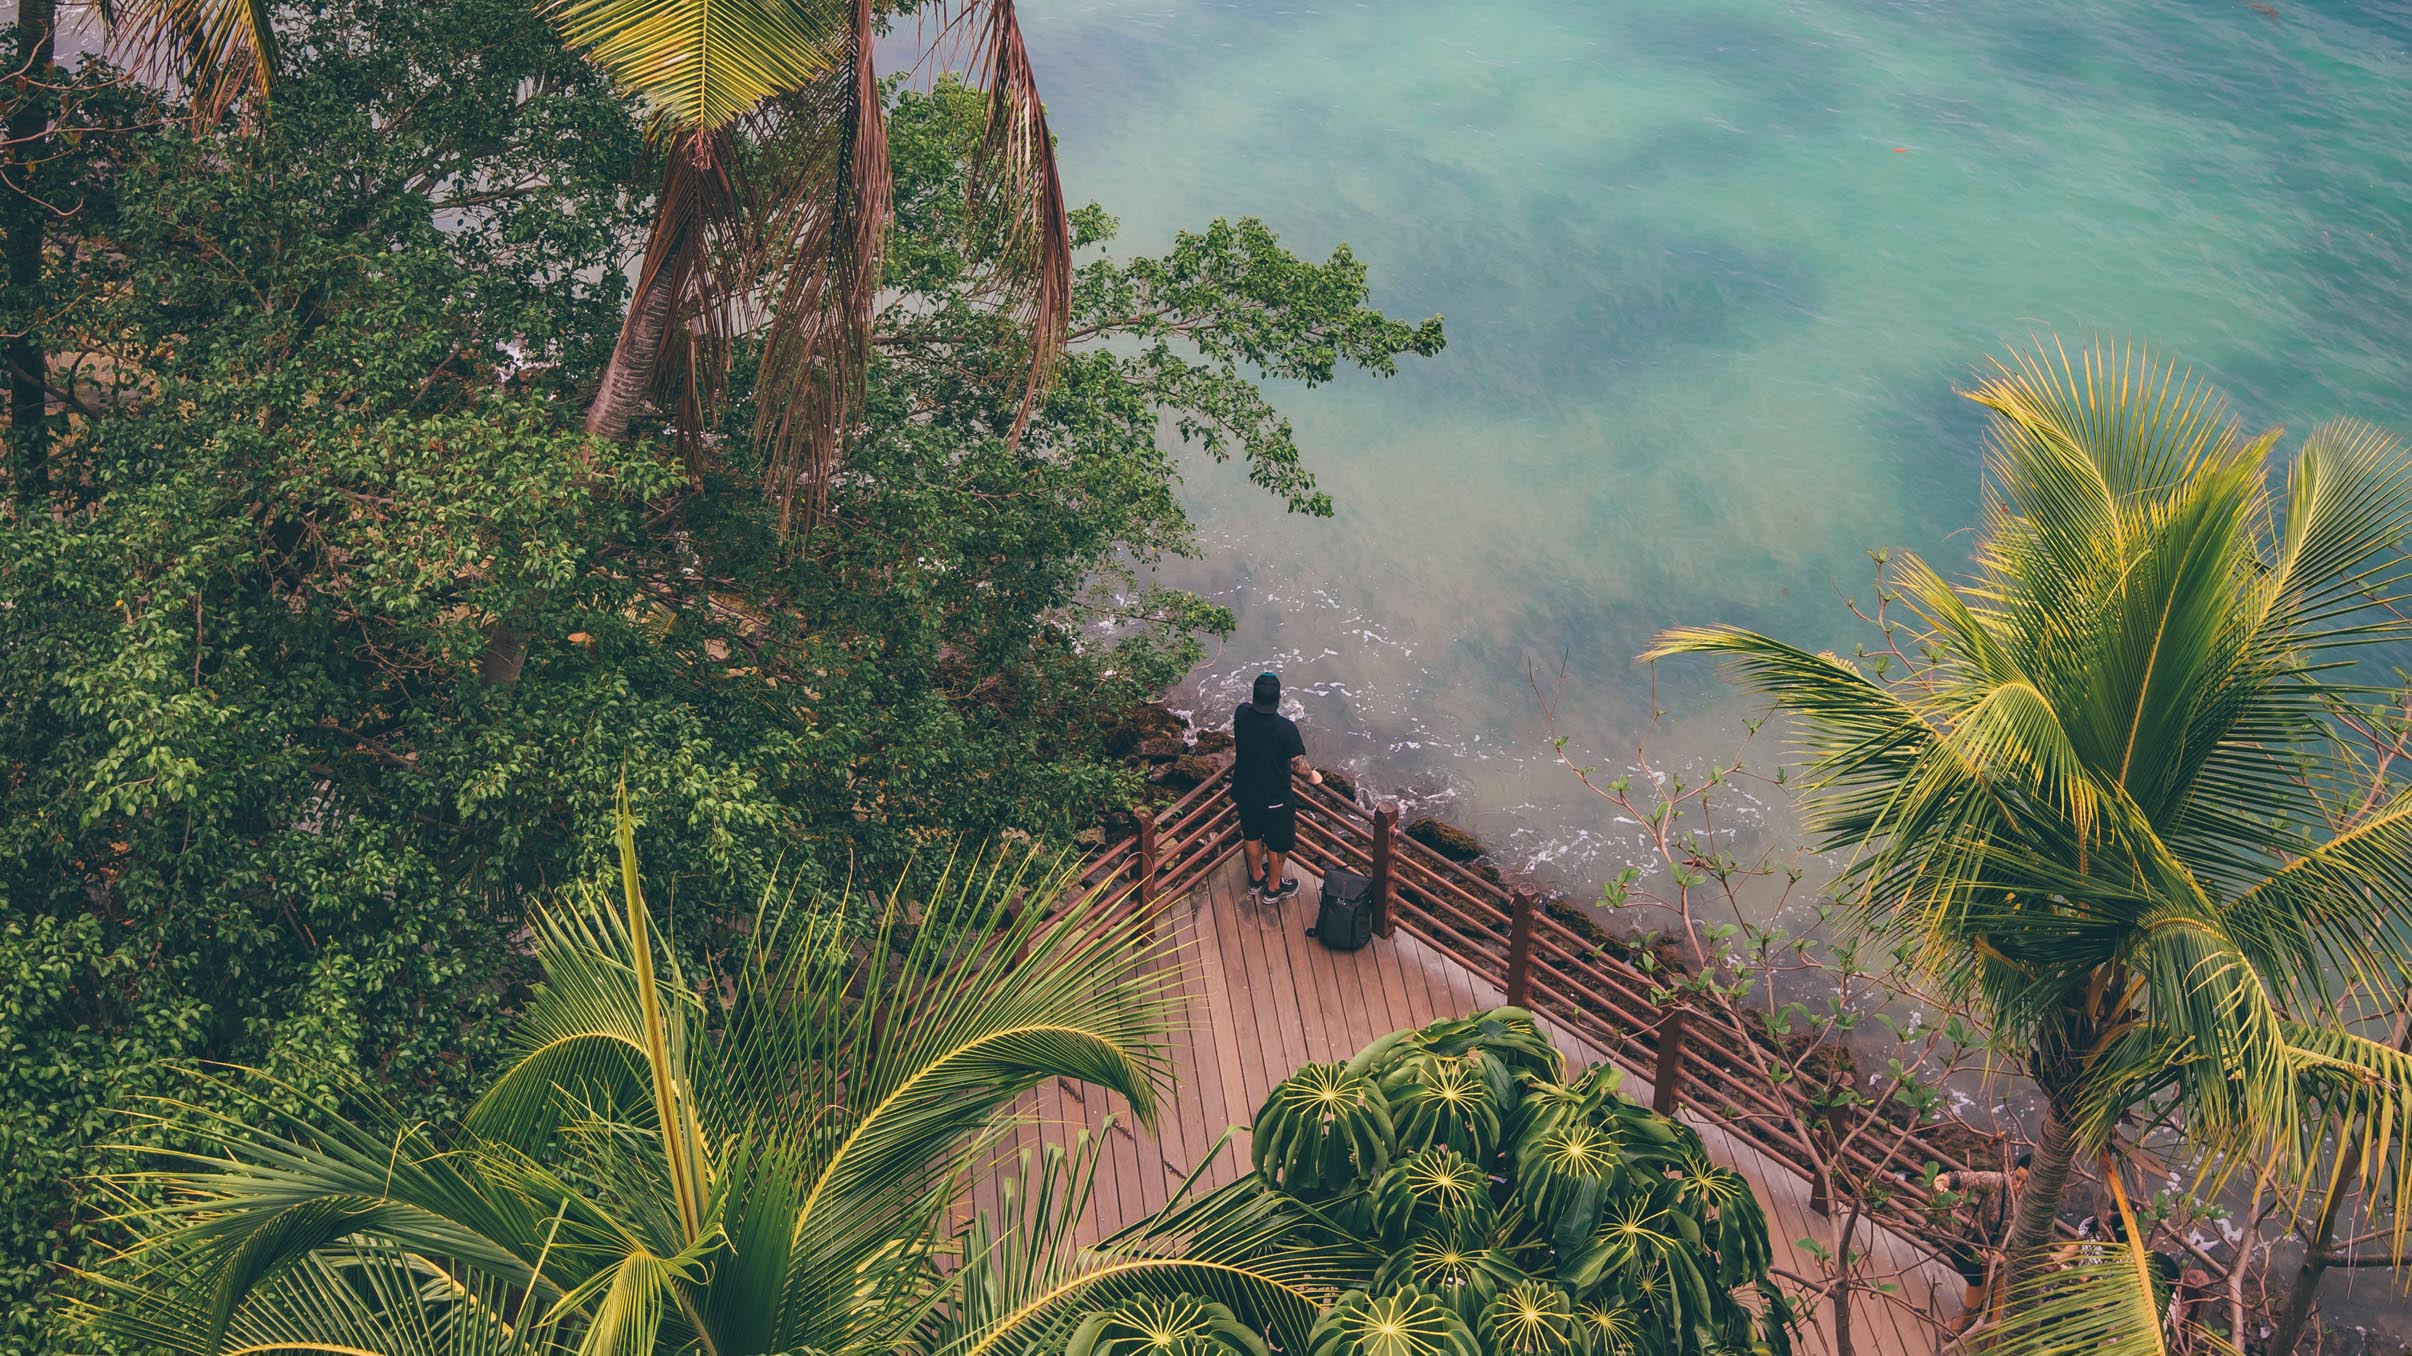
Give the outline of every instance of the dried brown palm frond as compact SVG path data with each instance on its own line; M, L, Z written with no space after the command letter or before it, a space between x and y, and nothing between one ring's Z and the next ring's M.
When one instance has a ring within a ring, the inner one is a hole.
M778 505L780 535L790 533L799 515L808 526L824 508L842 441L863 397L892 194L882 93L873 60L878 30L871 0L855 0L847 60L816 86L785 102L782 112L802 134L806 150L788 175L789 189L776 197L764 261L780 279L759 375L756 434L765 454L764 487Z
M1031 347L1027 380L1010 437L1019 440L1050 377L1065 342L1071 301L1071 231L1052 140L1012 0L985 0L973 77L988 87L990 98L985 135L974 163L971 190L973 219L997 232L996 266L990 281L1028 329Z
M747 322L747 261L752 253L742 170L733 133L722 128L680 136L669 148L656 215L622 330L586 419L587 431L606 437L622 436L640 394L651 392L673 413L692 468L700 457L700 440L726 378L729 336Z

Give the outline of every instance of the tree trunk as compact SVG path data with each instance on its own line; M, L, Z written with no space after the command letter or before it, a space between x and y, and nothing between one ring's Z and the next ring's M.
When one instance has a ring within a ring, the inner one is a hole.
M1846 1256L1838 1254L1838 1261L1844 1269L1838 1273L1838 1284L1832 1300L1833 1321L1830 1336L1834 1356L1855 1356L1852 1332L1852 1293L1848 1278L1848 1264Z
M584 427L591 434L615 440L625 436L632 418L653 386L663 341L675 305L677 288L673 277L651 278L626 321L586 416ZM648 251L648 269L659 259L663 268L675 270L679 241L656 241ZM657 229L681 233L684 229L657 218Z
M17 304L20 330L6 341L12 448L18 501L28 508L47 486L47 354L38 327L47 212L35 198L34 166L47 151L52 96L29 85L54 80L56 0L21 0L18 9L19 41L11 64L28 83L17 88L6 129L9 146L8 184L0 185L0 214L4 214L8 289Z
M2305 1251L2265 1349L2267 1356L2291 1356L2306 1329L2313 1303L2329 1265L2330 1247L2340 1202L2359 1166L2359 1140L2345 1145L2334 1181L2320 1212L2314 1230L2305 1240Z
M2036 1144L2026 1180L2018 1194L2012 1229L2005 1246L2004 1293L2013 1294L2043 1271L2049 1260L2060 1203L2069 1180L2076 1148L2074 1129L2055 1104L2049 1107ZM1993 1297L1998 1306L2003 1295Z

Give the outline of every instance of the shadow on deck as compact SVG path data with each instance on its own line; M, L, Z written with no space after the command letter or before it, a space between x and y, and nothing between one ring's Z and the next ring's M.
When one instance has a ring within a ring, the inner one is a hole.
M1190 1000L1186 1026L1173 1040L1174 1086L1152 1129L1139 1123L1121 1099L1094 1088L1054 1083L1025 1098L1026 1119L1002 1148L1005 1155L1069 1142L1084 1129L1106 1138L1094 1195L1079 1241L1090 1244L1158 1211L1230 1126L1237 1131L1200 1186L1229 1183L1248 1169L1247 1127L1269 1089L1304 1062L1345 1059L1379 1034L1502 1005L1504 992L1402 929L1356 953L1335 953L1306 937L1319 881L1301 866L1299 894L1280 904L1259 905L1250 895L1236 855L1204 871L1184 893L1164 896L1158 916L1180 944ZM1890 1232L1862 1228L1858 1245L1870 1253L1865 1271L1895 1277L1901 1291L1892 1305L1858 1301L1851 1323L1857 1350L1891 1356L1917 1356L1937 1350L1932 1327L1900 1308L1949 1313L1957 1310L1957 1280L1918 1246ZM1778 1272L1815 1278L1820 1267L1801 1240L1828 1240L1833 1226L1809 1209L1809 1188L1802 1178L1713 1120L1687 1113L1715 1158L1749 1179L1766 1209ZM1574 1070L1604 1061L1609 1055L1537 1012ZM1830 1314L1799 1338L1805 1356L1832 1352ZM972 1206L994 1212L996 1184L992 1177L976 1191ZM1627 1072L1624 1095L1647 1103L1650 1085Z

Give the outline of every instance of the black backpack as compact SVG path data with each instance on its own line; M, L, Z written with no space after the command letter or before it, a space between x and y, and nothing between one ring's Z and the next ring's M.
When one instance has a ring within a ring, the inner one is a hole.
M1373 890L1370 878L1339 868L1334 868L1324 873L1316 922L1308 932L1329 949L1347 952L1363 948L1371 939L1373 927Z

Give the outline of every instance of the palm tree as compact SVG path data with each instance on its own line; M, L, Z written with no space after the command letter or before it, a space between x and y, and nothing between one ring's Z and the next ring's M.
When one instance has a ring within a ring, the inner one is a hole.
M2412 795L2376 789L2352 746L2362 656L2407 636L2405 531L2412 528L2412 467L2393 438L2349 422L2315 429L2275 494L2269 480L2277 432L2246 436L2211 388L2140 356L2090 350L2078 364L2056 350L2016 357L1970 394L1991 413L1986 507L1969 578L1954 585L1917 558L1901 560L1889 593L1916 621L1886 623L1882 663L1863 666L1727 626L1668 631L1645 657L1712 653L1788 713L1811 772L1804 810L1829 848L1858 853L1845 883L1861 921L1985 1011L2041 1091L2045 1115L2007 1249L2013 1287L2035 1284L2075 1157L2114 1152L2131 1122L2176 1121L2212 1171L2260 1156L2300 1167L2317 1152L2324 1110L2376 1138L2360 1169L2405 1201L2412 1165L2398 1140L2412 1124L2412 1060L2370 1036L2338 1000L2353 980L2394 995L2412 975Z
M389 1114L358 1114L242 1073L213 1074L192 1098L158 1105L155 1127L184 1148L117 1182L135 1242L98 1277L86 1312L99 1331L134 1348L167 1352L542 1353L888 1353L937 1321L952 1209L970 1172L991 1157L1000 1108L1046 1078L1074 1078L1113 1090L1148 1117L1168 1069L1164 1038L1180 981L1163 945L1116 924L1100 898L1064 898L1065 875L1005 856L956 866L913 923L891 906L870 938L849 933L842 905L803 913L766 906L735 973L689 976L657 941L638 885L632 823L621 810L622 900L585 896L532 924L545 981L515 1022L518 1052L459 1125L439 1130Z
M1033 338L1017 436L1063 342L1069 304L1070 236L1053 149L1012 0L936 5L806 0L664 6L653 0L557 0L550 10L567 38L648 105L667 160L656 218L624 329L587 415L588 430L617 437L649 394L659 392L691 437L708 411L725 362L725 332L768 308L756 435L766 451L766 489L780 506L781 532L822 506L843 433L862 394L890 195L880 83L873 59L882 22L897 13L936 8L937 34L926 51L949 56L968 43L972 72L990 88L989 124L974 175L979 219L998 232L994 283L1017 304Z

